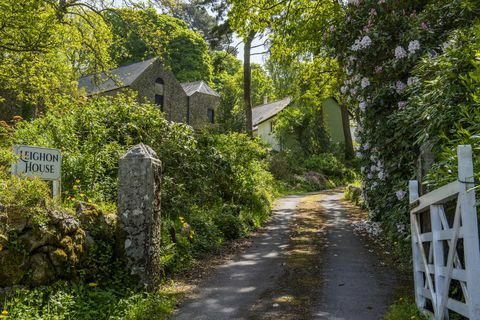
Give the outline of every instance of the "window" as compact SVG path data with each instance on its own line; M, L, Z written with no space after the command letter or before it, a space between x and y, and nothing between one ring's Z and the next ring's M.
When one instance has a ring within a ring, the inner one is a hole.
M164 110L164 96L155 94L155 104L159 106L160 106L161 111L163 112Z
M207 115L210 123L213 124L215 123L214 112L214 110L209 108L207 111Z
M154 86L155 96L155 104L159 105L162 112L163 110L164 112L164 96L165 90L164 83L163 79L159 78L157 78L155 82L155 88Z
M276 123L275 121L270 121L270 133L273 133L274 131L274 127Z

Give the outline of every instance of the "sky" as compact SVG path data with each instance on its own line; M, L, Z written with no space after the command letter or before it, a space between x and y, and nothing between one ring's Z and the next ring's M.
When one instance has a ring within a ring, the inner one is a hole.
M233 42L232 46L236 46L238 43L238 51L237 58L243 61L244 47L243 43L241 38L239 38L235 35L234 34ZM263 66L265 63L264 59L266 58L266 57L265 53L261 55L252 55L251 58L251 62L259 64ZM267 38L263 37L261 38L257 38L253 41L252 46L258 45L263 43L265 39ZM267 49L263 46L260 46L260 47L252 49L250 53L257 53L265 51Z

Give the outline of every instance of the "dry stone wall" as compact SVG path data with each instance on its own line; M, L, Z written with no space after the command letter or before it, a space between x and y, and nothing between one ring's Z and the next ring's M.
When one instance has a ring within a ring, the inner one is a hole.
M0 205L0 287L19 285L35 286L48 284L59 279L70 279L78 277L77 271L81 269L88 270L89 249L96 241L104 241L109 242L114 241L115 221L115 216L102 211L93 205L77 201L75 213L47 209L38 215L43 215L44 222L40 224L23 216L21 212L11 212L8 207Z

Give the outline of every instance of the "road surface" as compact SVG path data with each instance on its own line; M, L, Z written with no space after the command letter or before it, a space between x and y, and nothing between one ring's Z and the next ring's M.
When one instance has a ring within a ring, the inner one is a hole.
M315 194L301 195L284 197L276 202L272 217L265 227L253 240L251 246L222 265L196 289L196 294L187 299L174 314L172 319L184 320L261 319L295 319L360 320L381 319L387 308L393 301L393 293L396 280L390 269L382 264L374 253L367 249L360 238L353 233L352 221L347 208L341 203L342 193L335 191L327 191Z

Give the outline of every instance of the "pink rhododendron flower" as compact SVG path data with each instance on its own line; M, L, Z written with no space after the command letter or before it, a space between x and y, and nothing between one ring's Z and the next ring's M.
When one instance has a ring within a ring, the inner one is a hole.
M356 51L367 48L368 47L372 44L372 41L369 36L365 36L361 39L359 39L355 40L355 43L351 46L351 50Z
M395 58L398 59L402 59L406 57L407 57L407 53L403 47L401 46L397 46L395 49Z
M365 112L366 108L366 106L367 106L365 102L361 102L359 105L360 110L363 112Z
M420 42L417 40L412 40L414 41L410 41L408 46L408 50L410 54L413 54L420 49Z
M397 92L397 93L401 93L406 87L406 84L401 81L397 81L395 84L395 88Z
M377 16L377 12L373 7L370 11L370 15L373 16Z
M361 86L363 89L369 86L370 84L370 82L368 78L364 77L365 78L362 78L361 82Z
M385 178L385 173L381 171L380 171L377 176L379 176L377 177L381 180L384 180Z
M397 191L396 192L396 196L398 200L402 200L405 197L406 193L405 191L401 190Z

